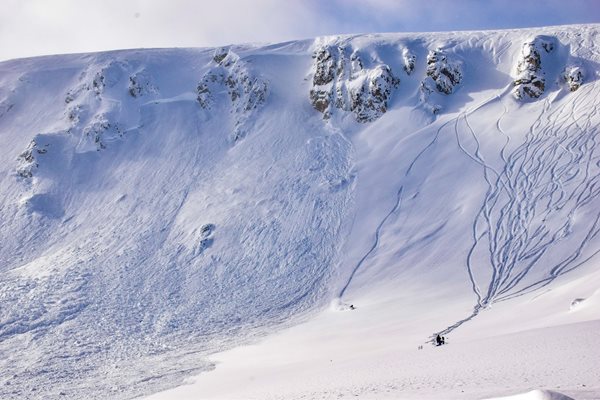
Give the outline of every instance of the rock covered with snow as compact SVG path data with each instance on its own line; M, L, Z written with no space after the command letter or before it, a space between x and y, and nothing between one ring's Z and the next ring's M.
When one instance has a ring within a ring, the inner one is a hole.
M106 114L96 114L90 123L83 128L83 134L91 139L96 146L98 150L106 148L106 143L115 139L121 138L124 133L118 122L111 122Z
M219 93L226 92L228 96L230 111L236 114L236 121L233 133L229 137L234 142L246 136L244 124L252 113L258 110L267 101L269 82L253 72L248 63L240 58L236 53L227 48L217 48L214 53L211 67L203 76L197 86L196 90L198 102L203 109L210 110L218 100Z
M462 67L462 63L458 60L449 59L445 51L441 49L429 51L427 58L427 63L426 76L420 84L420 96L421 102L429 107L434 114L438 113L441 109L440 105L435 103L432 98L432 94L437 93L448 95L452 94L463 79Z
M129 81L128 90L130 95L135 98L143 96L149 94L157 94L158 88L153 84L151 75L145 70L135 72L129 76Z
M30 178L33 176L33 172L39 165L36 159L38 154L43 154L48 150L38 148L35 140L32 140L24 151L18 156L17 161L18 159L17 173L20 177L25 178Z
M124 112L121 100L113 101L124 93L128 93L130 101L139 97L159 94L158 87L154 84L152 75L143 68L138 68L122 60L114 60L102 66L91 67L81 74L78 85L68 91L65 100L66 105L65 114L67 122L66 134L81 136L76 151L102 150L106 148L108 142L121 138L127 129L127 121L139 113L139 106L132 107L136 112Z
M423 85L426 89L433 91L433 85L438 92L446 94L451 94L462 79L461 64L457 61L449 60L446 54L443 50L437 49L439 50L430 51L427 57L427 68L426 72L427 78L423 81Z
M114 100L127 93L126 100L134 102L137 97L159 94L158 87L154 84L152 75L143 68L136 67L123 60L111 60L102 64L91 65L79 74L75 84L65 93L62 115L62 122L53 130L38 134L18 156L17 175L23 178L31 178L39 166L39 155L60 151L47 143L48 138L62 137L67 152L81 153L106 149L109 143L122 139L126 131L132 128L132 121L136 121L140 112L139 105L129 107L123 105L123 100Z
M404 69L408 76L409 75L414 71L416 63L417 58L415 54L411 52L408 48L404 48L402 52L402 54L404 65Z
M374 62L370 67L366 67L359 51L348 45L334 45L322 45L314 51L314 57L312 85L309 96L313 107L323 114L324 118L329 118L335 109L353 113L358 122L370 122L376 120L387 111L389 101L394 90L398 87L400 80L393 73L389 65L379 62Z
M584 72L583 67L579 66L573 66L571 65L566 67L564 71L562 76L570 91L573 92L575 91L583 84L585 76Z
M518 60L515 72L514 85L513 93L517 99L534 98L538 98L544 93L546 86L546 80L545 73L542 66L547 54L551 53L555 50L556 42L553 38L538 36L522 45L520 56Z

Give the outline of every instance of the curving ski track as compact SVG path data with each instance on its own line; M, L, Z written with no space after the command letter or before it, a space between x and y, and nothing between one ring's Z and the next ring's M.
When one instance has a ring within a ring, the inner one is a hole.
M473 318L482 310L495 303L525 295L548 285L561 276L579 267L600 252L600 246L594 241L600 232L600 213L591 203L600 197L600 154L597 141L598 129L598 113L594 103L586 100L582 90L574 101L556 109L547 99L543 110L525 137L525 141L506 157L505 152L510 137L500 152L505 164L499 173L480 154L477 136L468 121L468 113L464 113L456 120L455 131L458 145L465 154L482 167L488 190L472 225L473 241L466 260L467 270L477 302L471 315L442 330L440 334L447 334ZM475 153L470 153L461 145L459 119L478 144ZM560 242L568 242L569 251L558 256L551 254ZM575 222L585 226L583 237L578 238L573 229ZM487 265L481 265L475 254L488 253ZM596 84L585 89L592 92L591 99L597 98L600 93ZM477 277L486 266L491 278ZM499 132L505 134L499 126L504 112L495 124ZM587 221L577 220L577 215L587 217Z

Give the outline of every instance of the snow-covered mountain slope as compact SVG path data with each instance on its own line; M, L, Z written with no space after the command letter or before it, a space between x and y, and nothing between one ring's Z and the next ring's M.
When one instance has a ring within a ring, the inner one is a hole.
M17 60L0 63L0 354L0 398L130 398L179 384L185 376L214 368L208 356L314 317L334 300L334 309L318 315L334 333L337 322L369 309L376 318L349 332L379 336L399 335L413 348L439 333L468 338L598 319L600 203L599 90L598 24L510 31L329 37L267 46L234 46L216 49L138 50ZM388 330L382 320L403 320ZM358 312L340 313L353 302Z

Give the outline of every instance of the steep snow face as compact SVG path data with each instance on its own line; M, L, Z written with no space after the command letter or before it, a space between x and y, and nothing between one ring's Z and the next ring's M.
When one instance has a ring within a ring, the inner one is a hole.
M2 64L2 95L15 107L1 119L2 160L2 217L0 341L2 349L0 398L57 396L69 381L68 396L91 398L129 398L208 367L204 355L328 301L328 285L342 240L343 223L347 221L353 176L351 144L343 136L314 121L300 119L292 110L301 110L306 99L300 78L306 71L276 54L249 53L241 48L216 64L210 51L130 52L32 60L33 67L17 62ZM249 63L268 65L282 61L289 78L269 85L269 98L263 92L270 68L253 76ZM210 109L198 102L197 81L209 82ZM295 78L297 98L285 92ZM249 132L242 145L231 146L243 137L242 132ZM261 113L260 106L269 107L270 113ZM287 101L268 103L279 97Z
M353 301L372 298L401 299L403 293L430 293L437 324L414 325L424 341L435 332L461 332L479 318L493 314L493 304L509 304L560 289L569 304L590 294L569 292L567 283L590 272L600 247L600 171L598 161L598 29L597 25L520 31L333 37L261 47L234 46L220 49L151 50L50 57L3 62L0 70L0 318L0 397L130 398L176 384L191 373L212 368L206 356L309 317L337 297L340 310Z

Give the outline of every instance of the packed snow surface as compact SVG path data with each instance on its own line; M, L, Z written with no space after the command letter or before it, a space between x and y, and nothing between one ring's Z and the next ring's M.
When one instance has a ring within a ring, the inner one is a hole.
M215 49L134 50L14 60L0 63L0 395L1 399L127 399L194 382L154 396L162 398L419 398L599 399L600 328L600 99L600 25L584 25L509 31L339 36L261 46L231 46ZM448 337L447 346L432 346L437 333Z

